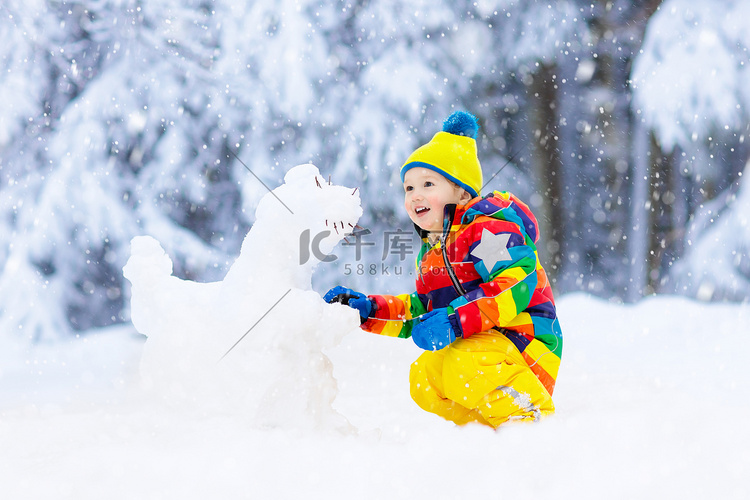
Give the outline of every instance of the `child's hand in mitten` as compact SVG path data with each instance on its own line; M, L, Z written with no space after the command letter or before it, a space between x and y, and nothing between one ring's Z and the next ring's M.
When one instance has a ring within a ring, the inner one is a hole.
M335 286L324 295L324 300L329 303L341 303L350 307L358 311L362 322L366 321L372 311L372 301L363 294L342 286Z
M425 350L439 350L445 347L463 335L455 313L448 314L448 308L439 308L422 315L414 326L411 333L413 340L417 346Z

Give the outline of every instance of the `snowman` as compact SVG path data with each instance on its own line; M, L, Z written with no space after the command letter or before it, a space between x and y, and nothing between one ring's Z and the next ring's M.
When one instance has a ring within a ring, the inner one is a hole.
M358 328L359 318L355 310L327 304L311 287L312 272L345 236L352 233L362 213L359 195L355 189L330 184L311 163L292 168L285 176L283 184L262 198L256 210L256 220L243 242L240 254L222 281L203 283L180 279L172 275L172 262L157 240L149 236L136 236L131 243L131 256L123 269L124 275L131 283L131 317L136 330L146 336L140 368L142 386L145 392L173 405L197 406L203 411L247 414L250 424L273 428L332 428L344 431L351 430L347 420L331 407L337 391L331 363L324 351L337 345L345 334Z

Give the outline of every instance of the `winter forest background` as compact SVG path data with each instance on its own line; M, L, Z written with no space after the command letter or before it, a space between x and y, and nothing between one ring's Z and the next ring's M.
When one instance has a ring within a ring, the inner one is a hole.
M480 121L479 153L487 185L483 191L510 190L529 202L540 221L545 244L539 249L558 295L578 290L627 303L653 293L674 293L712 301L746 301L750 294L750 187L744 179L750 152L750 2L738 0L561 0L557 2L497 0L375 0L367 1L273 0L238 2L227 0L3 0L0 11L0 229L0 331L32 340L58 338L129 320L129 289L122 275L132 236L154 235L174 260L176 275L202 281L220 280L236 257L260 199L294 165L311 161L338 184L359 187L365 212L360 224L373 232L360 245L338 247L335 262L322 264L316 277L319 292L336 281L370 293L411 291L414 252L404 240L380 237L386 232L413 230L403 211L398 167L414 148L430 139L451 110L473 111Z

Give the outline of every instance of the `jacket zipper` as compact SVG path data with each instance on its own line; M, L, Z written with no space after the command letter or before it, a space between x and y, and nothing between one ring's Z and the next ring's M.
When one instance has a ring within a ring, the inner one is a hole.
M442 238L440 239L441 251L445 266L450 279L455 290L462 297L467 293L458 279L447 255L447 244L446 246L447 237L455 215L456 205L450 204L445 206L444 211L444 224Z

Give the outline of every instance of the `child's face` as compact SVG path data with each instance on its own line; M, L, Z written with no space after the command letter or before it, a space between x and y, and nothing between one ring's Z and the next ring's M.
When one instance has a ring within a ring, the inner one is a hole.
M404 177L405 203L405 208L411 220L423 230L431 232L441 232L443 224L444 205L449 204L464 204L472 198L470 194L440 174L429 169L421 167L414 167L407 171Z

